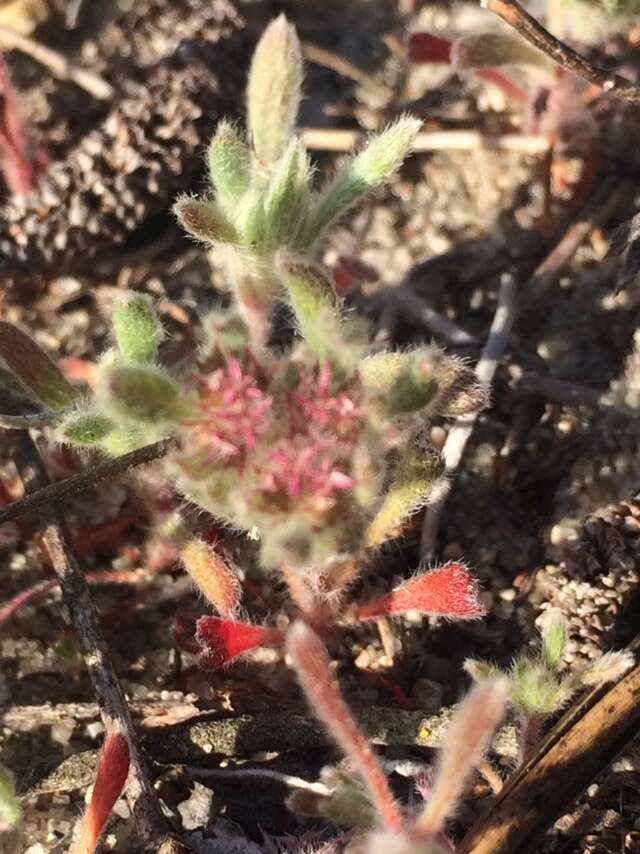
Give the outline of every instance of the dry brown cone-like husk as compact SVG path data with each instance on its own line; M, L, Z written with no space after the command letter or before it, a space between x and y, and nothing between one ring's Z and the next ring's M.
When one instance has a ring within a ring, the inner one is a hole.
M153 239L155 218L166 215L177 193L191 188L202 170L202 152L221 116L237 114L248 54L247 40L241 31L244 24L229 0L141 0L129 12L106 24L95 40L85 43L86 52L93 55L91 67L115 86L115 94L106 116L73 143L66 154L52 165L44 182L33 196L11 199L0 210L0 268L8 274L56 272L87 269L94 257L113 253L135 235ZM73 123L69 120L69 133L73 135Z
M626 500L603 509L586 517L581 526L577 540L567 548L565 558L557 564L547 566L537 575L536 588L542 610L558 608L567 620L571 643L567 658L581 660L595 658L604 653L624 646L637 630L637 618L640 613L640 490Z

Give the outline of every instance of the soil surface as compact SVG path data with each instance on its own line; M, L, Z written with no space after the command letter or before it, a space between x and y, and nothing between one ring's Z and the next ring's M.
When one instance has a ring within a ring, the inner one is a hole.
M1 317L29 330L74 381L91 381L94 362L108 345L111 304L118 293L129 288L153 295L168 333L162 356L168 365L188 359L195 349L199 319L222 300L218 259L180 235L169 210L176 192L202 189L202 148L222 113L243 119L242 94L249 50L267 20L284 9L305 43L351 63L351 72L327 60L308 63L300 126L331 131L376 129L407 109L424 119L426 132L451 131L447 148L413 155L386 191L367 203L334 232L322 253L326 265L349 284L347 303L369 318L374 335L400 348L431 340L475 363L490 326L505 275L518 282L515 328L495 380L491 403L476 423L442 515L432 562L463 557L479 577L488 616L479 622L456 624L421 617L344 630L332 648L347 699L355 707L433 713L457 701L470 683L461 666L469 656L508 666L514 656L539 644L538 619L551 607L560 609L571 625L567 667L624 646L636 635L640 600L640 502L640 289L633 276L620 290L616 231L640 206L639 112L607 96L587 97L586 86L567 78L554 82L512 70L529 99L521 103L470 71L407 63L408 34L425 30L448 38L497 26L487 11L389 0L241 2L236 9L195 0L57 4L16 1L0 4L0 27L16 26L114 85L113 99L103 102L14 49L5 54L32 146L44 152L42 183L26 201L14 198L6 180L0 207ZM90 580L105 637L141 730L171 729L206 712L215 718L307 713L294 678L278 651L268 650L221 672L202 672L197 656L176 643L176 624L186 633L207 608L161 539L153 502L167 489L158 466L104 482L63 505L77 556ZM65 759L100 747L103 730L73 632L55 583L36 589L53 578L34 513L0 528L1 599L0 616L0 741L3 765L11 770L24 801L20 836L0 841L1 851L66 851L84 804L93 766L54 786L46 781ZM339 828L287 810L285 778L259 776L266 770L316 781L322 768L341 759L327 746L280 748L265 731L264 741L251 737L252 750L200 755L182 763L154 751L151 768L168 814L198 852L340 851ZM631 744L535 847L554 854L640 851L640 750ZM355 595L381 593L420 565L422 516L365 568ZM287 611L285 590L255 569L249 541L221 532L244 575L244 606L257 622ZM416 775L430 767L433 751L402 740L381 747L399 792L412 800ZM494 141L506 133L526 140L539 131L557 140L550 156L477 144L462 151L457 133L468 130ZM636 80L640 77L640 39L635 32L601 42L594 54ZM98 460L57 446L47 430L34 432L53 478L60 481ZM105 851L134 852L140 848L125 799L118 801L102 844ZM9 430L0 434L0 504L23 495ZM490 802L490 789L478 776L450 831L457 839ZM533 271L586 222L575 249L550 281ZM212 70L219 82L214 96L200 97L215 27L229 30L216 46L228 59ZM92 212L91 189L100 180L115 199L109 217ZM435 329L429 309L469 334L465 344ZM173 122L170 109L153 107L162 95L192 105ZM335 152L315 151L320 176L333 169ZM433 422L432 441L441 448L452 422ZM54 175L56 217L47 215L46 182ZM222 768L243 772L209 777L204 771ZM505 778L510 762L491 758ZM34 596L20 604L14 598L33 589Z

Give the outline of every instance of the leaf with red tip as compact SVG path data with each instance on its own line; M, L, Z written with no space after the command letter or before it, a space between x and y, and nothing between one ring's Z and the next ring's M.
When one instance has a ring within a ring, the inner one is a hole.
M72 849L73 854L92 854L95 850L102 832L112 810L124 787L128 774L130 762L129 744L121 733L117 732L107 736L100 756L97 775L90 803L83 819L80 836Z
M185 568L198 587L215 607L220 614L226 617L232 617L239 607L242 592L242 588L238 577L221 552L213 546L198 537L193 537L180 548L180 557Z
M452 43L449 39L438 37L426 32L418 32L411 35L408 45L408 59L410 63L417 64L449 64L451 61L451 53Z
M264 646L276 646L283 642L282 633L277 629L213 617L203 617L197 622L196 637L202 648L201 666L207 670L216 669L257 648Z
M463 564L452 562L431 571L426 572L411 579L380 598L359 606L356 612L356 619L365 620L386 616L399 615L413 610L423 613L436 614L455 619L475 619L484 615L485 610L478 598L478 585L473 575Z

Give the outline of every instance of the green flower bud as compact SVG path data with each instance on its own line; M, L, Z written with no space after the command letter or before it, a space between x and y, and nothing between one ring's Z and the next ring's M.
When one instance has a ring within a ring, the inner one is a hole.
M58 430L60 440L76 445L87 446L95 445L103 441L115 427L115 422L98 412L92 411L85 412L75 413L63 421Z

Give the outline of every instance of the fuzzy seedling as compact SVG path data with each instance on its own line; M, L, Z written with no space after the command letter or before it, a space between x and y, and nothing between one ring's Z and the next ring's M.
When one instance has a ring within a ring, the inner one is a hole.
M289 630L286 643L291 662L312 711L339 747L343 750L360 777L376 816L373 832L365 837L359 850L366 854L396 852L400 854L439 854L451 850L444 836L446 821L452 814L463 793L469 775L481 760L504 713L507 696L505 679L497 678L473 689L460 705L453 718L440 754L429 799L421 812L410 818L406 816L392 793L385 773L344 702L325 647L316 634L300 620ZM340 802L342 820L352 798L353 824L357 825L366 814L362 805L362 791L352 786Z
M350 601L349 590L373 550L402 533L412 518L436 496L443 483L443 462L427 438L428 419L474 412L488 403L486 391L468 365L434 348L423 347L399 353L373 352L367 325L346 310L314 253L331 224L392 177L408 154L421 122L405 115L340 164L333 177L315 187L311 162L294 129L302 76L301 51L295 31L282 15L267 28L256 50L248 82L248 126L245 132L227 120L220 123L207 152L210 193L202 198L182 197L174 211L190 235L212 247L229 284L229 306L203 319L200 349L179 373L162 364L163 330L150 300L142 294L122 294L114 306L112 345L97 365L95 392L82 398L39 353L22 360L3 350L0 326L0 351L10 372L44 404L61 409L57 435L62 442L119 454L170 436L175 444L162 465L170 487L219 523L247 533L256 545L256 562L263 571L278 574L290 590L294 608L321 632L338 623L416 611L465 620L482 614L471 572L459 563L422 573L378 601L360 606ZM191 531L178 525L172 535L185 568L219 615L198 626L206 667L220 666L261 645L282 643L282 635L274 629L235 621L240 603L239 578L219 548L212 548ZM288 347L268 345L280 335L272 326L274 301L285 305L297 335Z
M472 678L481 684L485 680L503 676L508 686L509 700L519 713L521 725L520 736L520 753L522 761L532 754L539 740L544 722L547 718L564 707L577 692L587 686L602 685L620 678L633 664L633 656L627 652L611 652L594 661L567 671L563 661L567 643L566 627L562 617L550 613L543 629L539 654L532 656L522 656L517 658L509 670L504 672L491 663L472 660L465 661L465 668Z

